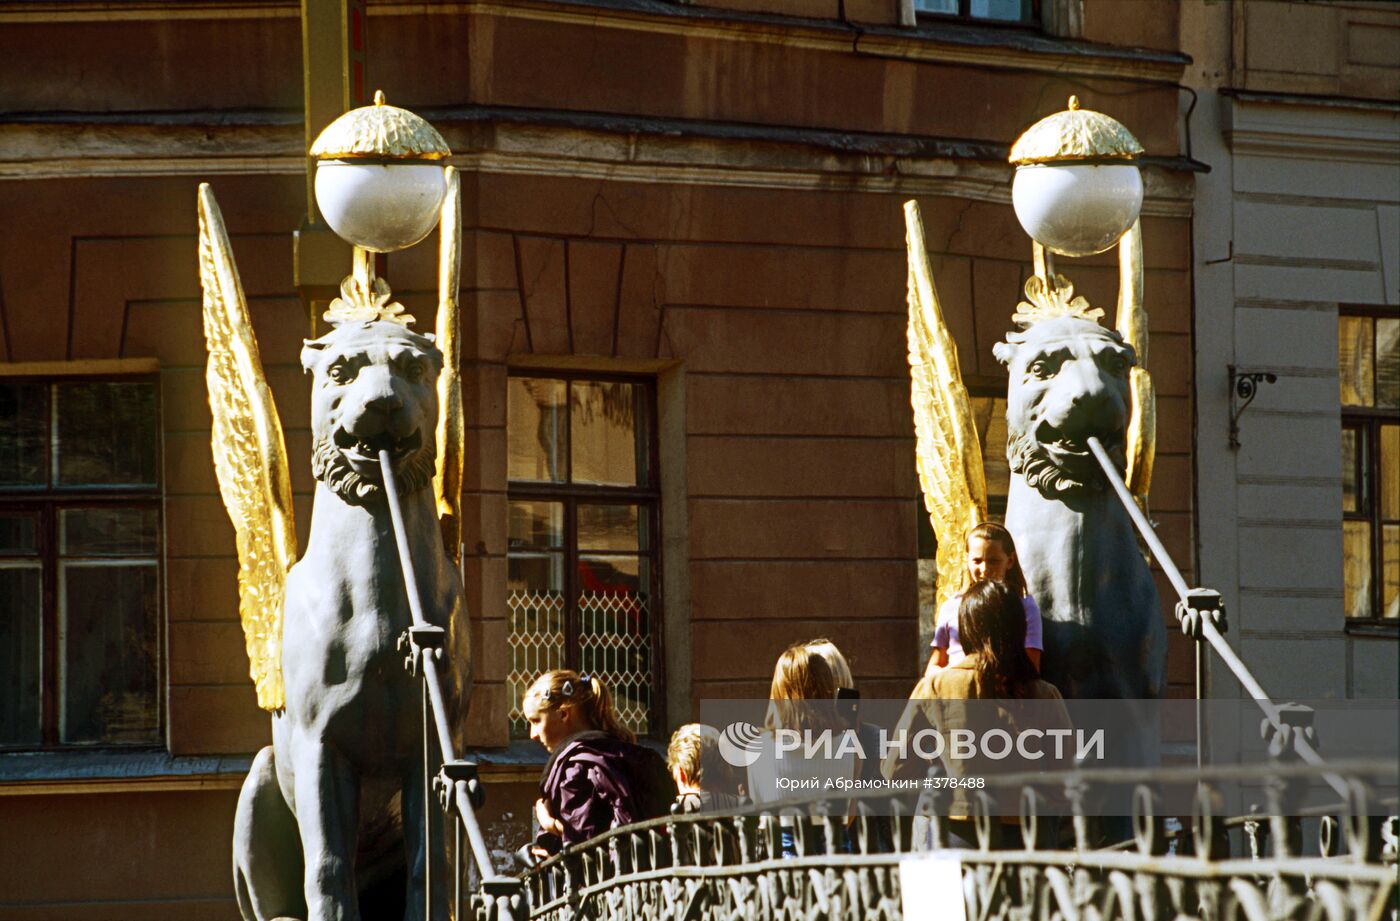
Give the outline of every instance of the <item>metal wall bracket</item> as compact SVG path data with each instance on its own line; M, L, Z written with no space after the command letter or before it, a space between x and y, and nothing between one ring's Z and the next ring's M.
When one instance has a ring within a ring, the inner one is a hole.
M1229 433L1229 443L1232 450L1240 449L1239 430L1239 418L1257 395L1259 383L1276 383L1277 375L1271 372L1241 372L1232 364L1228 366L1231 411Z

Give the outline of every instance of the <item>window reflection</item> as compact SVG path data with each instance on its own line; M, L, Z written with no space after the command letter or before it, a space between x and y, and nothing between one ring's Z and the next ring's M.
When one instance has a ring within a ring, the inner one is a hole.
M628 486L644 482L646 470L646 456L638 447L646 445L646 433L639 430L637 388L630 384L613 382L574 382L571 386L571 460L574 482L583 483Z
M1400 319L1377 319L1375 331L1375 405L1388 408L1400 408Z
M1348 618L1371 618L1371 525L1366 521L1343 521L1344 563L1344 604Z
M1372 404L1374 393L1373 332L1372 319L1364 317L1342 316L1339 320L1339 366L1341 403L1346 406L1363 406Z
M508 380L507 414L508 458L508 479L518 481L547 482L564 482L568 476L563 466L566 417L565 397L566 389L564 381L513 377Z

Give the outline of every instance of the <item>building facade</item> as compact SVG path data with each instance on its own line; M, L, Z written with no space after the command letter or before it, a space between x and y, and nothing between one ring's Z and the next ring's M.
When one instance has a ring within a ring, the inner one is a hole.
M536 670L563 662L611 678L635 727L661 741L707 697L764 696L775 657L789 644L825 634L846 650L865 696L904 696L921 670L919 502L906 371L903 200L920 200L939 289L969 385L990 418L1006 377L992 356L1030 272L1030 247L1010 208L1009 142L1072 95L1124 122L1144 144L1146 292L1159 416L1153 515L1172 555L1195 581L1195 366L1201 323L1192 314L1194 168L1184 141L1177 3L1163 0L1137 16L1111 0L933 3L815 0L523 0L517 3L368 3L363 87L424 115L444 133L461 173L464 228L462 347L468 447L464 485L464 573L472 619L474 692L461 728L484 768L496 845L518 845L543 753L519 737L518 691ZM267 715L256 707L238 620L234 543L211 466L196 252L195 184L209 181L222 207L286 434L303 543L312 492L307 387L298 359L302 339L321 330L316 291L298 287L290 235L307 212L300 25L296 3L19 3L0 10L0 214L0 494L4 711L0 726L0 918L233 918L228 846L237 791L250 755L269 740ZM397 295L429 330L437 297L433 237L382 267ZM1066 266L1081 294L1111 310L1118 271L1111 254ZM1175 636L1169 665L1174 695L1191 694L1191 650Z
M1183 47L1195 58L1185 80L1200 96L1190 124L1194 155L1213 168L1198 180L1194 221L1198 506L1217 511L1199 518L1202 582L1225 592L1236 647L1272 695L1284 698L1395 698L1400 667L1397 639L1400 533L1396 471L1400 469L1400 404L1395 382L1400 374L1400 23L1400 11L1388 4L1263 2L1242 4L1192 4L1183 8ZM1218 666L1210 674L1214 694L1237 695L1238 685ZM1250 374L1265 375L1247 409L1235 383Z

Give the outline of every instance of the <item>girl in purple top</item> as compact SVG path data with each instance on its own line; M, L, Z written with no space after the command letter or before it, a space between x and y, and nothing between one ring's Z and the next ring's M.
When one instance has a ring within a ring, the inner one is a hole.
M1028 594L1025 578L1017 558L1014 542L1009 532L1002 525L992 522L983 522L970 530L967 537L968 553L968 570L960 593L947 600L938 610L931 655L926 670L926 676L931 677L939 670L959 662L965 655L958 638L959 604L968 586L978 581L997 581L1005 583L1014 594L1022 599L1026 620L1025 648L1028 657L1038 672L1043 645L1043 632L1041 614L1033 597Z
M550 751L534 812L540 831L530 852L537 859L616 827L665 814L676 794L663 760L655 751L635 744L634 734L618 720L606 687L596 679L568 670L546 672L530 686L521 705L532 737Z

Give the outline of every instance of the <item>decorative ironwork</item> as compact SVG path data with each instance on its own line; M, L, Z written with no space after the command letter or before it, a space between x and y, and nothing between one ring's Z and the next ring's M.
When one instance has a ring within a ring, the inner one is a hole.
M1022 810L1010 849L996 849L999 831L985 814L975 824L975 841L948 848L947 796L933 788L921 794L860 793L790 800L759 810L672 816L615 830L556 856L524 876L532 920L561 921L580 919L825 919L831 921L904 918L904 876L928 871L922 860L955 860L964 884L945 896L964 899L968 919L1132 919L1147 918L1341 921L1395 919L1394 818L1367 817L1354 802L1337 803L1336 814L1300 820L1332 831L1320 858L1277 847L1265 857L1269 830L1256 815L1246 823L1229 823L1212 814L1215 786L1241 769L1224 768L1203 773L1147 770L1128 772L1139 784L1133 800L1133 839L1098 850L1089 848L1089 816L1081 809L1099 783L1122 783L1125 773L1088 771L1001 778L997 783L1021 788ZM1154 785L1176 776L1202 783L1188 832L1156 815ZM1377 763L1352 767L1347 782L1362 790L1379 777L1393 783L1396 765ZM1318 776L1321 768L1280 766L1265 786L1269 808L1278 804L1268 789ZM1071 820L1055 830L1056 817L1042 812L1039 805L1054 800L1074 804ZM483 898L476 902L478 921L492 919L491 903ZM786 840L778 833L780 820L791 833ZM1337 828L1349 829L1344 843L1338 841Z
M651 704L651 638L648 598L628 593L582 592L579 598L580 631L579 640L580 671L596 677L605 684L613 695L615 709L621 722L640 736L649 732L648 716Z
M516 591L510 593L507 599L510 627L508 641L511 657L511 667L507 677L509 700L508 714L512 735L526 735L528 730L523 713L523 698L531 683L544 672L565 667L565 599L562 594L547 592L536 593Z
M637 734L646 734L650 728L652 659L649 599L645 595L606 591L581 593L578 600L579 628L579 670L601 680L613 695L618 718ZM544 672L566 667L565 598L559 593L515 591L508 596L507 604L510 620L508 643L511 653L511 669L507 676L512 734L525 736L527 729L522 709L524 696L530 685Z
M1239 419L1257 395L1259 383L1276 383L1277 375L1271 372L1241 372L1233 365L1228 365L1231 407L1229 434L1229 444L1232 449L1241 448Z

